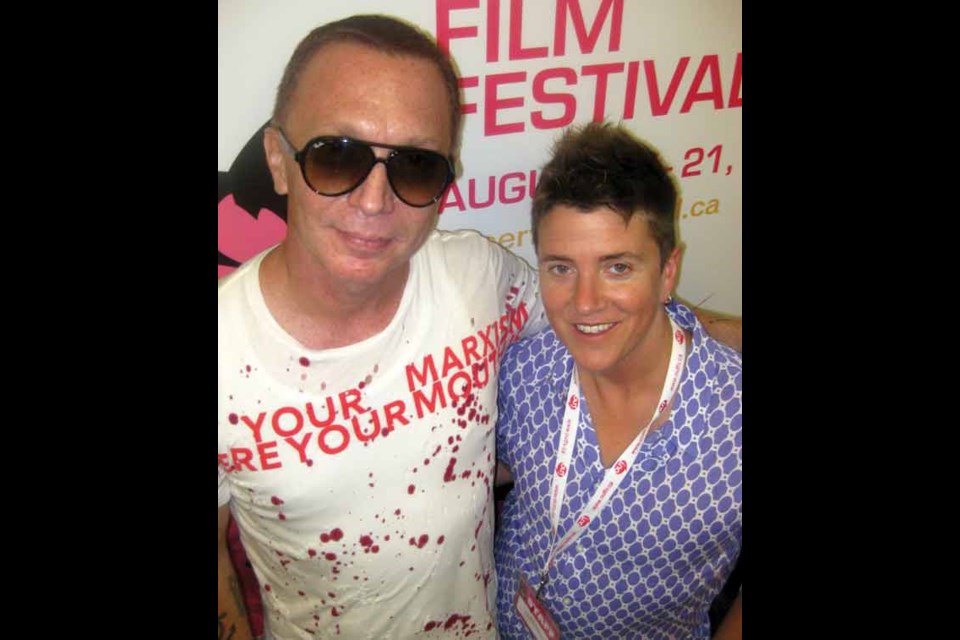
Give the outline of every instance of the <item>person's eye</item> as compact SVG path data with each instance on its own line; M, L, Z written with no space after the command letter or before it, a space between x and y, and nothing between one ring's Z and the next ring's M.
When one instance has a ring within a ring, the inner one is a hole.
M571 270L568 265L560 264L554 264L547 267L547 272L552 275L559 276L563 276L568 274Z
M609 266L609 271L615 275L625 275L629 274L632 270L631 264L623 263L615 263Z

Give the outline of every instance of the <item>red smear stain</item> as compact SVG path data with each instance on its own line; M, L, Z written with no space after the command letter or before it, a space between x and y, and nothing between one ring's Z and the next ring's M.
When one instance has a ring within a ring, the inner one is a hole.
M372 488L375 486L374 483L368 483L368 486Z
M453 472L453 468L456 462L456 458L451 458L446 469L445 473L443 478L445 482L453 481L456 477Z
M456 424L461 428L463 429L467 428L467 424L466 420L460 419L461 420L457 420Z
M281 560L281 566L285 566L291 562L290 560Z
M340 614L337 610L338 609L334 606L331 610L331 615L336 617L337 616L341 615Z
M413 567L409 567L409 571L412 571L410 572L414 571L414 568Z
M415 487L412 483L411 485L409 485L407 490L409 495L410 494L412 495L415 491Z
M409 544L412 546L416 546L422 549L429 539L429 537L427 534L423 534L417 539L411 537L409 540Z
M472 421L477 417L477 413L476 409L470 409L470 411L468 415L468 420Z
M306 462L307 465L311 467L312 467L314 463L312 459L307 459Z
M304 357L300 357L299 360L299 364L302 366L307 367L310 365L310 361L308 358Z
M321 619L316 615L314 615L313 618L318 621Z
M455 453L459 451L459 445L453 447L452 452Z
M456 438L457 441L460 442L462 441L462 439L460 435L457 435Z
M286 520L286 516L282 512L278 514L279 519L282 520Z
M364 381L360 381L358 384L358 389L362 390L366 385Z
M394 513L395 515L399 516L401 514L401 510L398 508L397 508Z
M230 423L235 425L239 423L239 418L237 414L236 413L233 413L229 414L228 419Z
M313 549L311 548L309 549L308 550L308 555L311 557L315 557L317 552Z
M464 566L465 562L466 561L461 561L459 565L460 567Z
M283 556L283 554L282 552L278 550L274 550L277 555L281 557Z
M490 580L491 575L490 572L488 572L484 574L484 586L486 587L488 584Z
M384 536L384 540L387 541L391 540L390 539L390 535L388 534Z
M450 436L448 439L448 444L453 444L454 440L453 436Z
M472 545L470 550L471 552L475 551L476 547L475 543L474 545Z
M437 625L438 623L433 621L431 621L426 624L423 631L430 631L434 629Z
M265 584L264 587L265 590L269 592L273 589L272 588L269 584Z
M362 535L359 539L361 546L368 548L373 545L373 539L367 535Z
M413 470L414 473L417 473L418 469L417 467L414 467Z
M324 557L329 561L331 561L336 560L336 556L335 554L331 552L327 552Z
M461 474L461 478L466 478L470 476L471 475L471 471L470 470L466 470Z
M481 520L477 527L475 529L475 538L478 538L478 535L479 531L483 525L483 521Z
M325 543L329 541L330 537L327 533L323 533L320 537L321 542Z
M339 541L343 537L343 533L341 529L335 527L330 533L330 538L335 541Z
M328 592L328 597L332 598L330 599L335 599L335 594L331 592Z
M326 383L324 382L322 383L321 384L321 390L325 390L326 386Z
M277 505L285 504L283 500L275 496L272 496L271 499L272 504Z
M298 595L303 596L307 595L302 591L299 591L298 589Z
M376 553L378 553L380 549L378 545L373 545L371 548L371 552Z
M433 457L434 457L439 453L441 449L441 445L438 445L436 449L433 453Z
M443 543L445 539L445 536L442 535L438 538L437 543L438 545Z
M339 574L340 572L340 571L337 567L333 567L332 572L335 574Z
M251 365L245 365L247 366L245 368L247 372L250 372L251 370Z
M430 460L425 458L423 463L424 465L428 465L430 464Z

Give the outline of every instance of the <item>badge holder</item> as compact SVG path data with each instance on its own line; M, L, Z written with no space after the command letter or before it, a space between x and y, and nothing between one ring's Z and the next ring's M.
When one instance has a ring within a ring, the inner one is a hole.
M559 628L546 608L540 601L536 593L523 575L519 575L519 585L514 604L516 610L521 620L531 636L537 640L559 640L560 636Z

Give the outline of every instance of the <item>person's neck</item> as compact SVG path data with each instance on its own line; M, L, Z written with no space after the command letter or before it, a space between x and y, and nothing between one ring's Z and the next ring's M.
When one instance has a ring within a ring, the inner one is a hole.
M409 263L389 274L383 280L369 285L357 284L349 286L332 278L330 274L307 259L295 255L296 252L283 243L265 257L261 267L260 284L267 307L281 326L304 346L313 349L335 348L357 343L383 330L391 321L403 296L409 271Z

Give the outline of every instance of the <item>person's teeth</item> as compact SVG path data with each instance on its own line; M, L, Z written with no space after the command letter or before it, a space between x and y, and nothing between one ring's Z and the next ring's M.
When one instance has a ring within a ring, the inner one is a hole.
M608 323L604 324L590 325L578 324L576 325L577 329L583 333L594 334L600 333L612 327L614 323Z

